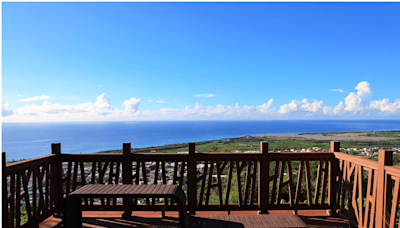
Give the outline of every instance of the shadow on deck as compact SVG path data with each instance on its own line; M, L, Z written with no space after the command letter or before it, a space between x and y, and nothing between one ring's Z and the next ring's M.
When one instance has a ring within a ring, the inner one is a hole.
M161 212L132 212L132 218L128 220L121 218L123 212L117 211L83 211L83 227L87 228L110 227L120 228L133 227L155 227L159 228L164 227L179 227L179 217L177 212L165 212L165 217L162 218ZM326 212L321 210L317 211L304 210L302 211L298 211L298 215L310 228L331 227L329 228L340 227L350 227L348 220L338 217L327 216ZM62 227L61 219L52 216L40 223L39 228ZM196 215L227 215L227 211L214 212L197 212ZM257 211L235 211L230 214L257 214ZM293 211L271 211L271 214L291 214Z

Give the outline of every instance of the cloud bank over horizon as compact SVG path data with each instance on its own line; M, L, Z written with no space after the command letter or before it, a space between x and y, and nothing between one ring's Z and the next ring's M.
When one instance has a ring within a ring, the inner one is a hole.
M2 101L2 108L3 122L12 122L83 121L102 121L135 120L182 120L249 119L296 119L306 118L319 119L337 117L378 117L396 115L400 114L400 98L391 103L387 97L380 100L372 100L368 102L368 98L372 93L370 85L367 81L362 81L355 87L355 91L351 92L345 97L335 106L328 106L324 104L323 100L314 99L310 101L306 98L299 100L292 100L291 102L280 105L279 110L273 107L274 98L269 98L267 102L259 105L246 105L240 106L237 102L235 106L219 104L214 106L204 105L198 102L193 105L188 105L183 108L161 108L157 110L140 110L141 99L133 97L123 102L120 109L114 107L111 102L111 98L104 93L98 96L95 103L89 102L72 105L66 105L59 103L53 103L49 102L50 96L36 96L29 98L19 100L27 103L23 106L13 110L6 101ZM193 96L206 98L217 96L213 94L199 94ZM42 105L29 104L28 102L40 100L41 99L45 100ZM162 101L156 101L165 105L168 102ZM332 90L342 92L340 88Z

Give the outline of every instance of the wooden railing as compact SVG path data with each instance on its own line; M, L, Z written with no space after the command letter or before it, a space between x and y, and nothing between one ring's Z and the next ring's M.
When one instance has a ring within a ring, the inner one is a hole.
M398 210L399 200L400 172L400 167L392 166L392 151L386 150L379 150L378 162L371 160L338 152L333 153L339 162L337 181L337 202L342 216L350 220L351 223L360 227L400 227Z
M64 199L68 194L86 184L179 184L186 193L189 212L217 210L257 210L264 214L271 210L290 210L325 209L333 216L338 212L360 227L399 227L398 206L399 202L400 168L392 166L391 151L379 150L379 162L338 152L340 147L339 142L331 142L331 152L314 152L268 153L268 142L260 142L260 153L195 153L195 143L189 143L189 153L171 154L157 154L153 153L131 154L130 143L123 143L123 153L103 154L99 153L89 154L62 154L59 142L52 144L52 154L42 157L5 165L5 153L3 153L3 203L3 227L33 227L52 214L59 215L62 211ZM141 210L150 204L157 207L167 207L174 211L174 203L165 199L157 203L155 199L142 199L145 203L138 203L138 199L128 198L123 199L113 198L105 198L99 199L87 198L82 200L83 210L95 210L99 209L132 211ZM24 225L20 223L21 212L19 208L25 204L28 220Z
M55 179L54 170L56 166L56 156L52 154L38 158L27 160L6 165L5 162L5 154L3 151L2 158L3 162L2 189L2 209L3 213L2 222L3 227L21 227L21 213L26 213L27 221L24 226L34 226L48 217L54 212L54 206L59 203L56 199L55 192L53 188L54 184L57 180Z

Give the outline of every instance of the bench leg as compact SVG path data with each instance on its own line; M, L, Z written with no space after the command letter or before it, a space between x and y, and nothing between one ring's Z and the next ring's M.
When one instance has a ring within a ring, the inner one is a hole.
M69 228L81 228L82 226L82 216L81 203L79 198L75 198L77 199L72 199L66 200L64 216L63 220L64 226L64 227Z
M123 219L127 219L131 218L133 202L133 198L131 197L123 197L123 201L124 213L123 212L122 217Z
M186 210L185 212L186 208L185 206L184 206L180 200L177 200L179 211L179 218L180 224L182 228L187 228L188 226L188 219L186 215L187 215Z

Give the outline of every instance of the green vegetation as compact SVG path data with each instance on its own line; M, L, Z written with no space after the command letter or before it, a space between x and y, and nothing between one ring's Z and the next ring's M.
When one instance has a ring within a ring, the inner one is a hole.
M283 151L293 149L297 151L303 148L319 147L321 149L330 149L330 140L320 140L296 138L265 138L253 137L240 137L228 139L215 140L196 142L196 151L200 152L229 152L234 150L251 151L259 151L260 141L269 141L269 150L278 151L278 150ZM393 140L369 141L364 141L344 140L340 141L341 145L341 148L356 148L360 149L365 148L371 148L390 149L400 147L400 131L393 131L391 132L383 132L367 133L371 136L384 137L396 137L399 139ZM149 153L153 152L162 153L188 152L188 143L182 143L180 144L175 144L131 149L132 153ZM342 135L346 134L350 136L356 133L323 133L326 135ZM111 151L102 151L108 153L122 153L122 150L113 150ZM362 132L358 134L363 134L366 132Z

